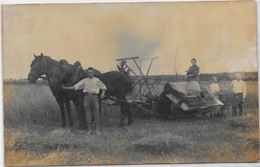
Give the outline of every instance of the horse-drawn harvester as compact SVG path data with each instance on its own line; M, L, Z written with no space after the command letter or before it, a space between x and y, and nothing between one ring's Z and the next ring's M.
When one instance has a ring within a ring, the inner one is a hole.
M126 116L129 124L133 123L132 116L132 112L129 106L133 106L137 114L142 112L151 115L167 115L167 117L181 115L178 113L192 115L201 111L205 112L209 109L223 105L221 101L206 89L190 94L179 90L172 84L167 83L159 77L149 76L149 72L153 61L156 58L150 58L150 63L146 74L143 73L141 65L137 63L138 57L134 57L130 58L118 59L118 61L125 60L132 60L137 68L139 75L132 68L125 64L130 71L135 75L133 76L127 76L117 71L112 71L103 73L97 72L96 77L100 79L107 87L106 95L108 99L113 101L113 103L119 103L121 114L119 122L120 127L124 125ZM61 112L61 123L62 127L65 127L67 123L66 118L66 112L69 120L68 125L72 127L73 123L71 112L70 102L73 102L77 111L79 120L79 128L83 129L87 129L88 124L85 115L83 104L84 94L82 90L74 91L75 90L67 91L62 89L62 86L72 86L87 76L87 74L80 64L81 63L70 64L65 60L58 61L53 59L52 58L41 53L40 55L34 55L34 59L31 64L31 68L28 77L29 82L34 83L40 78L44 78L47 80L52 92L55 97ZM185 83L179 85L185 86ZM107 102L104 99L103 102Z
M151 68L152 63L155 58L154 57L150 58L150 63L147 71L145 76L142 70L141 63L138 64L138 57L131 57L129 58L117 59L117 61L125 61L124 65L127 67L128 71L132 72L134 76L132 77L134 90L128 98L128 102L132 105L136 112L140 112L152 115L157 115L161 116L178 118L179 117L187 117L194 116L198 114L204 114L220 110L221 106L225 104L216 96L206 88L201 87L201 90L196 91L191 93L186 90L188 82L168 82L159 77L149 77L149 72ZM131 59L139 72L134 72L133 68L132 68L125 62ZM136 74L139 73L139 75Z

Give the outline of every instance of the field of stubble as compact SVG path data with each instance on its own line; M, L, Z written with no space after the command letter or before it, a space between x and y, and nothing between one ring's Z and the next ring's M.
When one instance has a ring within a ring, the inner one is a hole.
M248 82L248 95L245 104L245 112L243 116L232 118L229 112L225 113L225 118L217 118L213 119L205 118L198 118L194 119L173 121L174 120L162 120L154 118L144 119L135 119L133 125L122 128L117 127L120 114L116 106L112 107L104 106L104 110L101 114L102 122L102 136L93 135L89 136L85 131L74 129L64 129L60 128L60 114L54 98L50 91L48 86L44 85L24 84L4 84L4 117L5 129L4 133L5 137L5 161L7 166L50 165L76 165L99 164L133 164L156 163L183 163L206 162L253 162L259 160L259 136L258 93L257 82ZM222 83L222 87L225 92L229 90L229 83ZM77 125L75 112L73 109L73 115L75 126Z

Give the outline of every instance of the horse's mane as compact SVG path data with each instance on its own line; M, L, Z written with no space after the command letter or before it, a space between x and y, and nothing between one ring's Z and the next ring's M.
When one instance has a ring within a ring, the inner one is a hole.
M54 59L49 56L45 55L43 55L43 56L48 63L58 64L60 62Z
M68 61L64 59L60 60L59 61L52 58L50 56L41 54L40 56L42 56L43 60L44 61L46 62L48 73L49 71L50 76L54 74L57 76L60 76L56 79L61 80L61 82L67 83L70 79L72 76L73 72L75 68L75 66L67 62Z

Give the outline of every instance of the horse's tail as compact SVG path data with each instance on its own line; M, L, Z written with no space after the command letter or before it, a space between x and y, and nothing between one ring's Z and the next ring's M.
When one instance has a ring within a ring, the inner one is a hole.
M98 104L99 102L99 111L97 112L101 113L102 111L102 100L99 96Z

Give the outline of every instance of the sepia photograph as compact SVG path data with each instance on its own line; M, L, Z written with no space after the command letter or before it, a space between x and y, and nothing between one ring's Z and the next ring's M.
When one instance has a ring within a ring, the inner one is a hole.
M43 166L114 165L179 164L254 163L259 162L259 114L258 81L257 20L257 5L255 1L241 0L237 1L155 2L84 3L1 4L2 28L3 117L4 123L4 166Z

